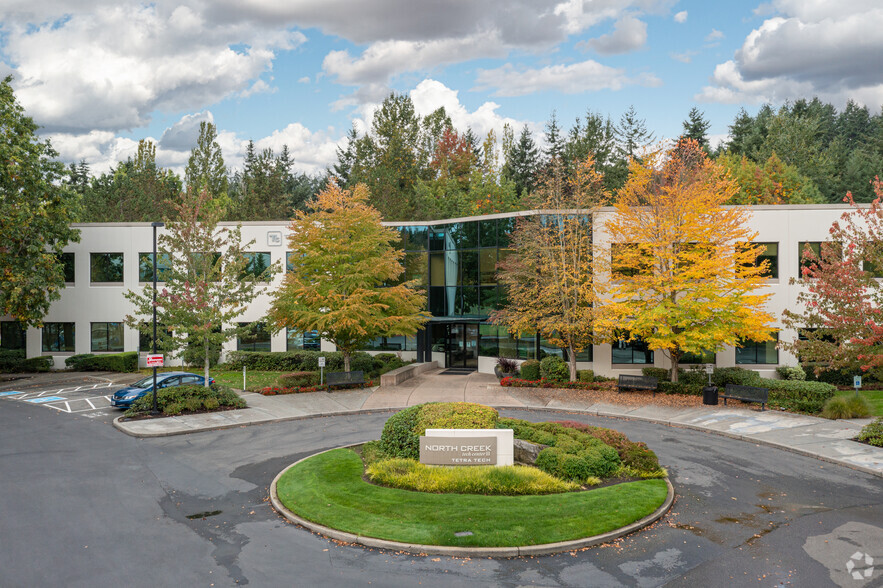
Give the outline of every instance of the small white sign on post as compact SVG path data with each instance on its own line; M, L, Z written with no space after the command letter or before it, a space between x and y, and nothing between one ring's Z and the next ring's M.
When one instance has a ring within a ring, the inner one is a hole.
M324 368L326 364L326 362L325 364L326 359L324 356L320 356L318 359L318 365L320 368Z
M857 390L862 387L862 376L860 375L855 375L853 379L854 379L854 387Z
M160 354L154 355L148 355L146 361L146 367L150 368L151 367L163 367L164 363L164 356Z
M318 359L318 365L320 368L320 386L324 385L324 370L326 358L324 356L320 356Z

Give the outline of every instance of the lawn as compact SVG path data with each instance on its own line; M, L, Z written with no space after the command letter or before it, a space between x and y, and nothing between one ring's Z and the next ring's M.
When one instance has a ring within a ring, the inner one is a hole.
M277 380L279 376L290 372L272 371L248 370L246 374L247 391L256 391L266 387L277 386L278 384ZM210 376L218 383L241 391L243 380L241 370L225 371L221 371L213 367L210 371ZM179 367L168 367L158 368L157 372L178 371L191 371L202 376L203 372L203 367ZM138 370L144 375L152 375L152 369L144 369Z
M883 416L883 390L865 390L863 389L858 393L866 399L871 409L871 414L874 416ZM855 394L854 390L841 390L837 392L837 396L845 396L847 397Z
M362 459L351 449L338 449L315 456L289 469L279 480L276 491L284 505L301 517L332 528L361 535L408 543L476 547L498 547L541 544L587 537L617 529L651 514L665 501L668 487L663 479L630 482L582 492L536 496L490 496L455 494L430 494L375 486L364 481ZM471 531L472 536L456 537L453 533Z

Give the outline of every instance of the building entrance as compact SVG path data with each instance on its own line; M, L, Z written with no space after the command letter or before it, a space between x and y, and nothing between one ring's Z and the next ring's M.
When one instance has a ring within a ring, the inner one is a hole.
M478 369L478 337L479 331L478 324L462 323L451 323L447 325L446 348L446 367Z

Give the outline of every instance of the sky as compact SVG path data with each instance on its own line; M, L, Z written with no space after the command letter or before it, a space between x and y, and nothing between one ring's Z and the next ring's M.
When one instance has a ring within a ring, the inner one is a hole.
M320 173L336 161L336 152L352 125L364 132L374 110L391 91L410 95L420 116L444 106L458 130L470 126L479 138L509 122L516 130L527 124L542 145L542 131L553 112L565 130L589 110L617 120L632 104L659 140L676 138L691 107L698 107L709 121L712 143L723 140L740 107L754 115L760 105L816 96L841 108L851 99L878 113L883 101L883 6L879 0L774 0L764 3L742 0L354 0L155 0L149 3L113 0L3 0L0 10L0 78L12 74L16 97L66 163L85 160L96 174L133 155L140 139L154 140L160 165L182 172L203 120L215 123L227 168L240 169L248 140L260 149L290 147L297 172Z

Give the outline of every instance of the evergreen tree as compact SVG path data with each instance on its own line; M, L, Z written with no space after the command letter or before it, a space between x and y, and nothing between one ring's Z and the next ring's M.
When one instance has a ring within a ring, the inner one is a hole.
M683 133L678 141L683 141L686 139L696 141L703 150L709 152L709 146L707 132L710 127L710 122L705 119L703 112L696 107L692 107L689 113L687 120L683 121Z
M547 148L544 150L545 164L547 166L556 160L560 161L564 161L566 143L561 130L558 124L556 111L553 110L550 118L545 127Z
M217 130L215 124L202 120L196 147L192 149L185 171L185 182L188 189L192 189L198 192L204 189L209 193L215 204L225 208L229 205L227 171L219 144L217 142Z
M339 145L336 150L337 156L337 161L333 166L333 175L337 178L339 185L348 187L351 173L356 162L356 147L358 140L358 134L354 125L348 131L345 147Z
M516 193L519 197L533 189L539 169L539 152L528 126L524 124L518 140L512 147L504 167L504 175L515 184Z
M654 134L647 129L645 119L639 119L634 106L630 105L629 109L621 116L619 124L614 127L614 132L617 139L617 147L619 158L627 161L632 158L636 158L639 150L653 142L655 138Z

